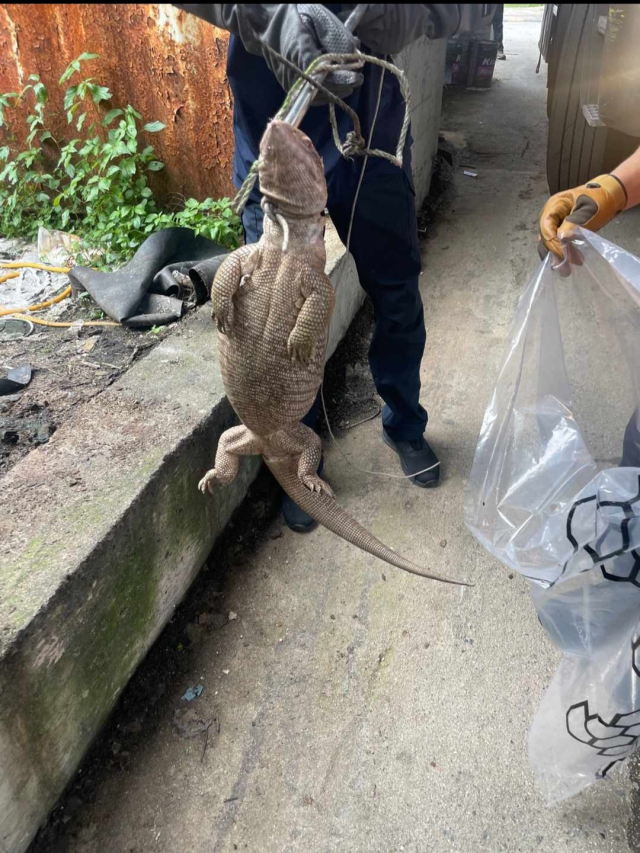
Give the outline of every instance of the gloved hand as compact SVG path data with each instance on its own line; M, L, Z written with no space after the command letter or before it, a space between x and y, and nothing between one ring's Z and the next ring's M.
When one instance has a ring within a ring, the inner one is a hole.
M306 70L312 61L323 53L354 53L359 45L358 40L335 15L320 4L174 4L174 5L240 37L247 51L262 56L284 90L288 91L297 78L294 72L277 59L266 47L270 48L283 56L302 70ZM327 76L323 85L341 98L348 96L363 80L362 74L351 71L339 71ZM321 92L312 103L322 103Z
M609 222L627 206L627 192L621 180L613 175L602 175L581 186L558 193L550 197L544 206L540 216L538 249L542 260L550 250L558 259L565 260L565 252L561 240L570 238L573 225L580 225L592 231L597 231Z

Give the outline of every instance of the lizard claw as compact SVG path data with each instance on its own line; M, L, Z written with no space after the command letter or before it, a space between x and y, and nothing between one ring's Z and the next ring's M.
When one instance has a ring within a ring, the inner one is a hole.
M218 331L223 334L228 335L231 328L231 307L225 301L220 300L213 310L213 314Z
M334 494L330 486L316 474L311 474L309 475L303 475L301 479L303 485L311 491L318 494L324 494L333 499Z
M205 475L200 481L198 485L199 490L205 495L208 490L210 494L213 494L215 482L217 475L216 469L215 468L208 471Z
M216 325L219 332L226 335L228 334L228 317L219 315L216 315Z
M309 364L311 359L314 347L314 342L302 341L297 341L292 339L291 335L287 343L287 349L289 356L293 362L299 362L305 365Z

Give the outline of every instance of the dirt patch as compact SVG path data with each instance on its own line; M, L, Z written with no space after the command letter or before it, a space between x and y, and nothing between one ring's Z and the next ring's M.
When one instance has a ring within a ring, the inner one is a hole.
M433 170L429 193L418 213L418 230L420 239L425 241L436 234L436 224L445 209L451 205L455 194L455 170L459 163L459 149L458 145L441 136L439 140L439 146L433 162Z
M74 324L66 328L27 323L10 317L0 318L0 377L4 377L9 369L25 365L32 366L32 379L24 389L10 395L0 396L0 478L36 446L46 443L60 426L82 405L100 393L175 329L189 323L189 314L180 321L154 330L136 330L121 326L93 326L89 324L109 320L85 292L75 298L69 297L50 308L25 315L29 319ZM67 275L22 267L21 277L4 282L0 294L0 301L4 306L27 305L47 300L69 285ZM36 247L26 241L0 238L0 261L39 262Z
M37 326L28 337L21 336L26 328L24 323L0 319L0 370L3 376L9 368L30 364L33 369L32 382L21 392L0 398L0 477L36 446L46 443L57 428L69 418L76 408L100 393L111 384L139 358L171 331L155 334L130 330L123 327L77 327L63 329ZM57 319L69 322L94 319L96 309L82 304L83 300L70 300L69 308Z

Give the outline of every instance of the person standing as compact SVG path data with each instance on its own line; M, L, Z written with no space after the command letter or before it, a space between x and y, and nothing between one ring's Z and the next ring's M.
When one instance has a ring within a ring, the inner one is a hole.
M328 212L344 244L351 226L350 246L361 285L373 302L375 326L368 359L378 393L384 401L382 439L397 453L403 471L419 488L437 487L440 476L439 460L425 437L428 414L420 402L420 367L427 337L419 285L421 262L411 161L411 133L407 138L402 169L381 158L369 158L361 182L355 216L351 227L352 204L363 170L363 159L345 160L334 145L327 106L318 95L300 126L323 158L328 190ZM389 57L424 35L432 39L444 38L460 30L473 28L483 12L482 4L369 4L353 35L344 25L354 5L327 4L173 4L231 33L226 70L234 98L234 184L240 188L259 152L259 142L270 119L277 113L297 74L274 56L275 51L304 71L321 53L352 53L361 45L362 52ZM359 115L363 136L373 148L395 151L406 109L396 77L367 62L360 71L334 71L323 84L342 99ZM263 218L259 190L255 186L242 215L246 243L256 243L262 234ZM316 523L286 496L282 506L286 524L298 533L312 530ZM318 398L302 422L316 430L321 403ZM349 116L337 109L338 126L342 140L351 129Z

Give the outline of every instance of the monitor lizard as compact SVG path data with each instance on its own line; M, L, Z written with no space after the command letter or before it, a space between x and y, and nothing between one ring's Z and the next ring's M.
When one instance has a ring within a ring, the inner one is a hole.
M320 437L311 429L300 422L311 407L322 382L329 324L334 304L334 291L325 269L323 214L328 198L323 162L307 135L284 121L272 120L261 139L258 175L265 210L264 231L258 243L241 247L228 256L217 271L212 288L212 308L219 332L218 353L226 394L242 424L229 429L220 436L214 466L198 483L202 493L233 481L239 469L239 456L260 454L283 489L309 515L342 538L394 566L414 574L451 584L470 585L428 572L380 542L338 505L328 484L317 473L322 451Z

